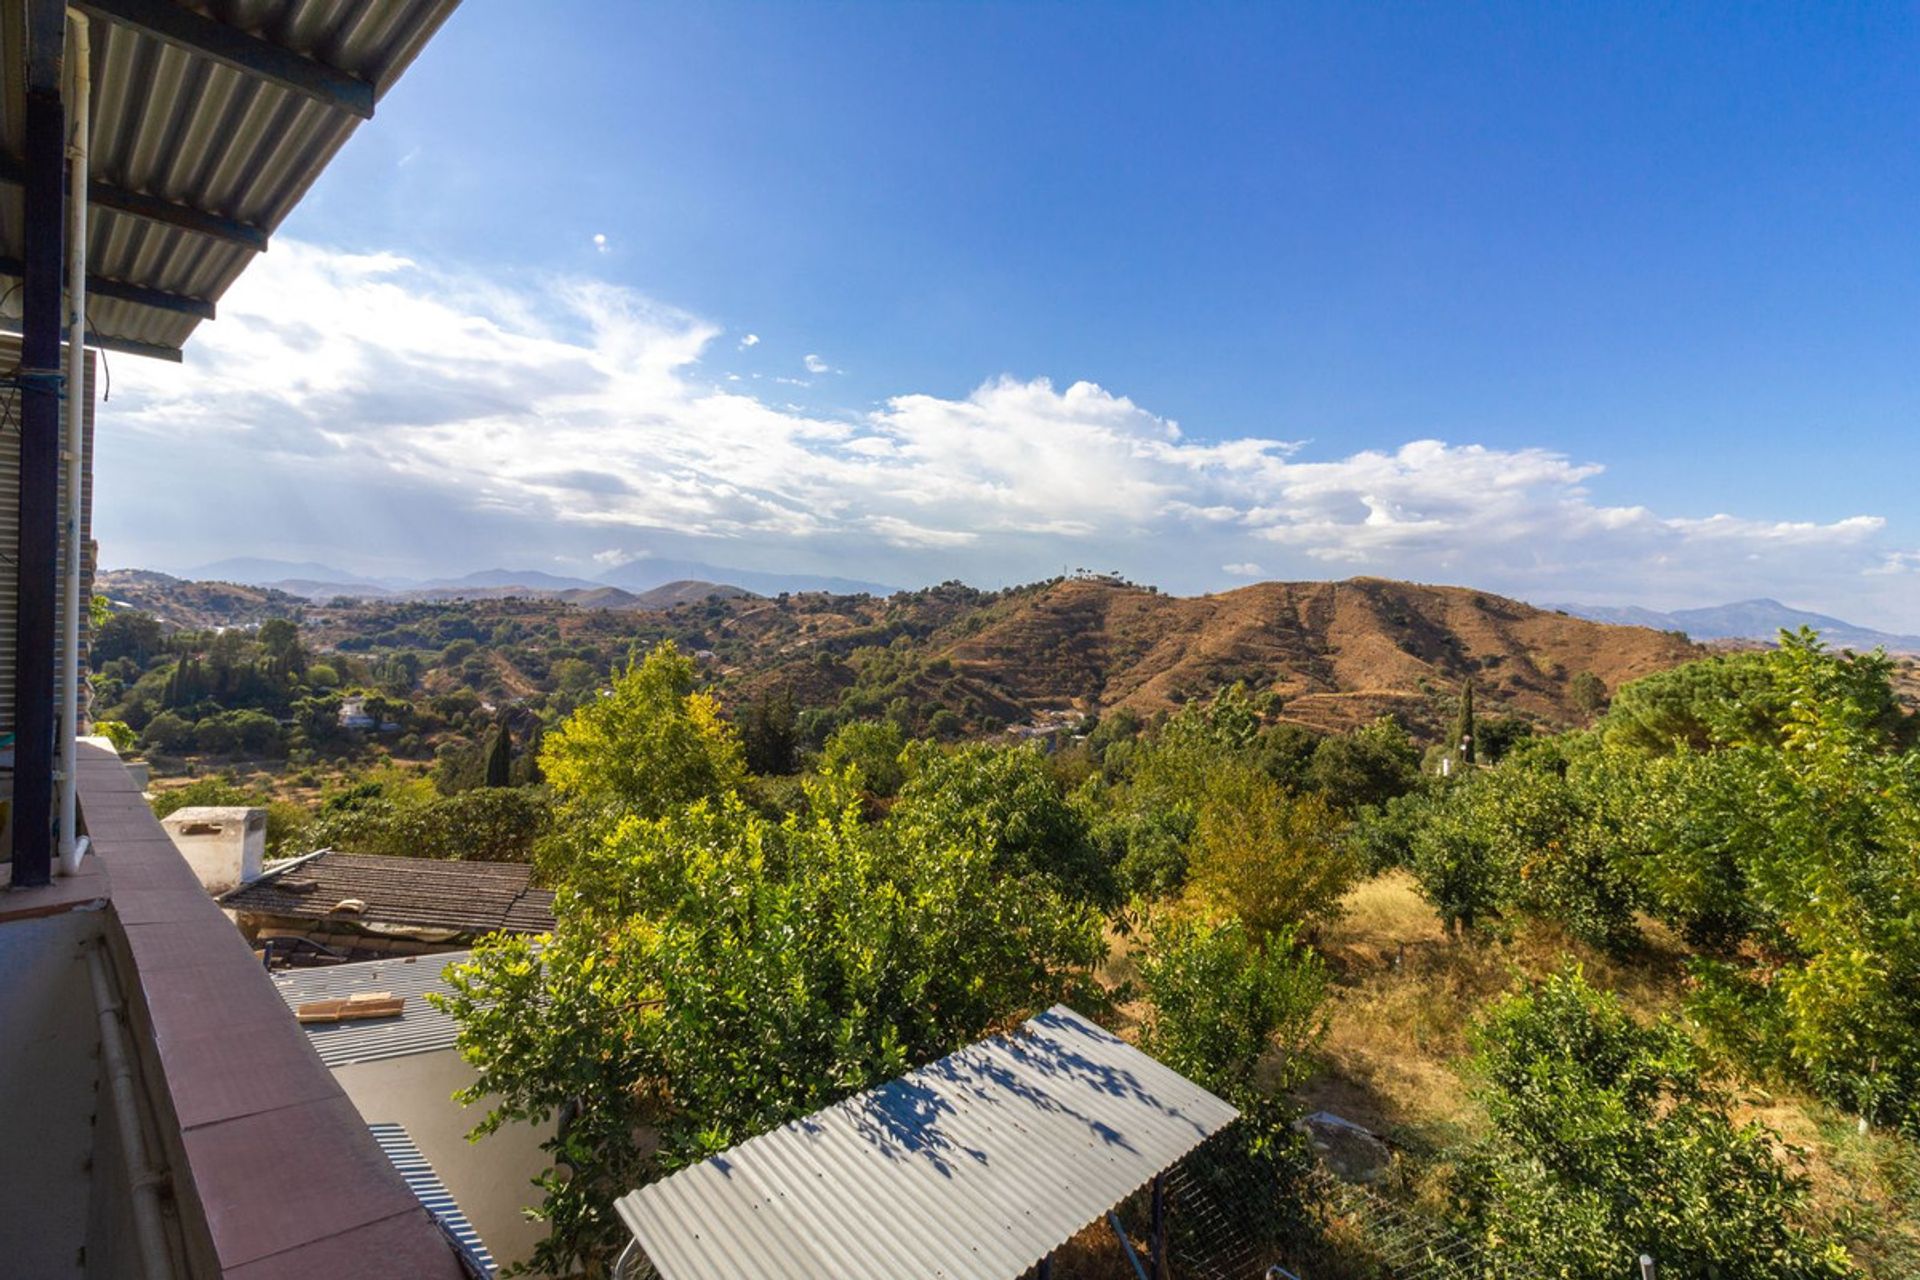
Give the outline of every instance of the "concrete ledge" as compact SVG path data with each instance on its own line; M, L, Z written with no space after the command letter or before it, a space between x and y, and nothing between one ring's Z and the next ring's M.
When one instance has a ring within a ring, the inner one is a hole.
M95 847L81 875L55 884L66 910L104 900L110 907L107 940L123 990L157 1131L164 1147L192 1273L225 1276L325 1275L460 1280L463 1270L438 1228L379 1149L351 1104L290 1016L264 969L181 857L110 749L82 746L78 777L83 824Z

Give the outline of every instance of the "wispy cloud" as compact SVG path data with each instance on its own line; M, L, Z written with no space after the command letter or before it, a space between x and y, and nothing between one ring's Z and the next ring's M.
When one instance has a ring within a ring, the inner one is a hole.
M749 332L742 337L737 345L739 349L744 350L755 346L759 344L761 340L757 334Z
M827 361L817 354L809 353L804 356L803 363L808 372L817 375L831 373L836 371Z
M1218 586L1227 577L1373 573L1470 583L1534 597L1707 602L1762 592L1834 609L1891 610L1889 575L1920 568L1920 554L1888 544L1883 520L1869 513L1821 523L1790 513L1666 513L1595 497L1602 466L1543 447L1504 448L1418 438L1392 449L1338 454L1277 436L1205 440L1119 393L1083 380L1060 387L1044 378L992 377L963 397L900 393L871 411L835 413L764 402L701 364L721 333L709 322L606 283L564 279L515 288L481 273L435 269L386 254L348 254L282 240L227 295L220 322L199 332L186 369L138 365L117 374L103 482L211 459L296 494L232 516L231 547L287 544L297 516L305 546L331 536L350 549L373 526L387 539L400 515L331 520L319 493L404 495L406 528L450 568L471 567L484 538L588 562L605 546L663 536L726 541L707 557L740 564L810 554L893 580L1016 580L1095 560L1179 590ZM108 492L101 518L111 561L164 554L171 533L136 501L116 510ZM177 516L212 538L217 510Z

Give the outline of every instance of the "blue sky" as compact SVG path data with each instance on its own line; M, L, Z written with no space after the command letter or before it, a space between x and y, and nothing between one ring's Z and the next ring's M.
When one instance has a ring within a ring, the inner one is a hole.
M447 573L502 563L575 573L648 551L765 568L829 569L906 584L956 575L994 584L1087 563L1195 591L1247 579L1372 573L1471 583L1536 598L1692 604L1755 593L1919 629L1920 528L1907 459L1920 409L1920 10L1910 6L632 5L466 1L195 341L185 370L139 370L122 399L130 446L101 466L106 561L179 568L232 553L323 559L359 571ZM164 470L221 480L234 499L185 514L130 489ZM294 300L359 332L325 350L274 320ZM399 297L434 303L402 334L372 334ZM489 374L456 354L471 323L488 329Z

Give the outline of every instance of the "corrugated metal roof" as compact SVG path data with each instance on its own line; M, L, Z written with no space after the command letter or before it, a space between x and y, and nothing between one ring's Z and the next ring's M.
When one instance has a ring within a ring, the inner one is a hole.
M446 1232L469 1256L469 1262L487 1276L497 1275L497 1264L479 1235L428 1161L422 1156L404 1127L396 1123L374 1122L368 1127L382 1151L407 1183L421 1203Z
M1231 1105L1061 1005L1007 1035L982 1042L884 1085L751 1140L619 1199L616 1209L664 1280L707 1280L712 1277L871 1280L1014 1280L1103 1213L1237 1117Z
M445 930L457 934L496 932L542 933L554 930L553 892L530 887L531 868L525 864L474 862L353 854L327 850L289 864L221 896L221 903L234 911L345 926L378 925ZM335 912L338 903L352 899L365 903L363 910Z
M459 952L283 971L274 975L275 986L291 1010L309 1001L342 998L361 991L389 991L404 998L403 1012L397 1017L338 1023L310 1023L301 1025L324 1063L330 1068L452 1049L459 1029L452 1018L429 1005L425 994L450 990L441 974L450 965L468 962L472 953Z
M90 161L94 182L240 222L264 235L275 231L361 121L352 113L96 13L91 24L92 114ZM376 100L387 91L455 8L460 0L202 0L183 9L367 82ZM251 261L255 247L151 220L95 201L89 214L89 273L212 303L218 300ZM88 301L89 325L104 340L177 351L200 321L196 316L95 294ZM0 0L0 44L6 51L0 94L0 149L16 165L24 153L24 59L16 54L24 29L24 0ZM23 257L23 200L18 186L0 187L0 257ZM18 291L2 313L18 322Z

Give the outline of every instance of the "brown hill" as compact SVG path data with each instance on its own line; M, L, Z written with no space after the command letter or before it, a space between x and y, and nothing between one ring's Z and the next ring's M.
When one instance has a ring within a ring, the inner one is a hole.
M199 630L255 626L269 618L300 618L309 601L281 590L226 582L188 581L155 571L124 569L100 571L96 577L94 590L119 606L153 614L169 629Z
M1362 578L1343 582L1265 583L1217 594L1183 599L1108 580L1065 580L1003 593L904 642L923 667L947 668L985 703L1035 712L1127 708L1149 715L1240 681L1285 698L1285 716L1319 728L1350 727L1391 711L1415 727L1438 729L1450 713L1460 685L1471 678L1483 707L1560 726L1582 719L1568 692L1572 676L1589 670L1611 688L1700 655L1701 649L1670 633L1590 622L1475 590ZM803 674L789 661L752 682L759 685ZM820 684L818 661L795 684Z
M752 599L754 594L735 586L698 580L676 580L633 595L634 608L657 610L670 609L678 605L698 603L713 597L728 599Z
M450 642L467 637L499 652L487 675L449 668L447 678L491 697L522 698L549 692L557 659L580 658L602 673L665 638L695 655L723 698L734 705L784 690L801 707L836 708L846 717L903 716L923 731L966 732L1123 707L1151 716L1240 681L1283 698L1282 716L1317 728L1348 728L1389 712L1427 736L1442 731L1468 678L1486 714L1517 714L1554 728L1583 720L1569 693L1574 676L1591 671L1610 689L1705 652L1674 633L1589 621L1479 591L1363 578L1343 582L1267 583L1186 599L1109 579L1063 579L991 593L952 583L884 598L801 593L768 599L703 582L675 583L638 597L622 592L492 598L486 588L461 600L373 600L314 604L268 590L123 572L102 576L102 590L186 626L238 625L297 610L315 646L374 657L386 649L409 649L434 663Z

